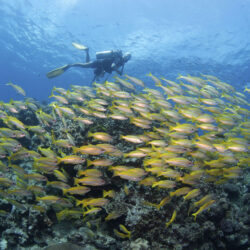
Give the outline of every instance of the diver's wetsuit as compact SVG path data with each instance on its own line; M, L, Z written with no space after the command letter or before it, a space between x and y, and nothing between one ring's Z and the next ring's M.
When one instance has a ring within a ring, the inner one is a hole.
M73 67L89 68L93 68L94 70L94 77L92 81L92 82L99 78L99 77L103 77L105 73L109 73L108 77L113 71L115 71L119 74L122 75L125 63L131 58L131 54L127 52L123 55L122 51L120 50L116 50L97 52L96 55L96 60L92 61L90 61L89 53L89 49L85 46L86 59L86 63L80 63L68 64L61 67L55 69L51 71L46 74L48 78L52 78L56 77L60 75L70 68ZM105 81L107 80L107 77Z
M108 51L100 52L96 53L96 57L97 59L93 61L87 61L89 60L88 49L86 52L86 63L80 63L70 64L69 67L75 67L90 68L94 68L94 76L95 74L93 81L97 78L104 75L105 72L111 74L113 70L114 71L115 71L121 75L123 72L123 70L125 62L124 63L122 52L119 50ZM118 69L122 66L121 70Z

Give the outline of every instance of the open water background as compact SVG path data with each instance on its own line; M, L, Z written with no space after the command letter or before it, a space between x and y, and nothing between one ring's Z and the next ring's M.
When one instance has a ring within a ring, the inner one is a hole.
M95 58L95 52L104 50L121 49L132 53L132 59L125 67L125 73L147 80L149 88L151 80L145 75L150 72L158 76L163 76L169 79L174 79L180 74L198 75L201 73L214 75L242 90L250 79L250 0L242 0L150 0L55 0L51 1L25 0L0 0L0 84L10 81L23 87L29 96L42 101L47 99L53 86L68 88L72 84L90 85L93 74L92 69L71 69L59 77L52 79L46 79L46 72L68 63L81 62L85 61L85 54L72 46L71 42L76 42L89 46L91 58ZM0 100L7 101L11 98L20 99L10 86L0 85Z

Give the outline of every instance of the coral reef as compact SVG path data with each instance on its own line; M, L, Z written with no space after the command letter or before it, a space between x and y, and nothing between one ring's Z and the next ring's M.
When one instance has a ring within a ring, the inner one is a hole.
M129 81L116 77L117 82L95 83L93 88L75 85L69 90L54 87L51 97L57 100L48 104L40 104L31 98L0 104L0 215L1 249L139 249L247 249L249 245L249 155L249 132L250 124L247 97L242 93L238 92L230 85L212 76L202 75L202 77L179 76L179 83L164 78L160 79L149 74L157 87L144 89L144 83L137 78L128 76Z

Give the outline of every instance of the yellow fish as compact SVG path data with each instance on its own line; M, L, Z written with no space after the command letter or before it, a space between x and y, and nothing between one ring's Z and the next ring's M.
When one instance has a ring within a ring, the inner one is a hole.
M170 220L168 220L170 221L166 223L166 227L169 227L171 223L172 224L173 223L176 217L177 212L175 209Z
M77 174L78 177L83 175L91 177L101 177L103 175L101 171L97 169L88 169L84 170L79 170Z
M140 181L146 174L147 176L147 172L146 172L141 168L132 168L130 169L116 172L116 175L123 179L134 181Z
M11 82L5 84L8 86L10 86L14 88L18 94L25 96L26 94L24 90L19 86L14 84Z
M170 131L172 131L172 130L186 134L190 134L194 133L197 129L196 126L195 126L191 124L186 123L182 124L178 124L177 122L177 126L173 127L170 127Z
M192 190L190 187L184 187L180 188L172 192L170 192L170 197L177 196L185 195L186 194Z
M78 187L73 187L65 189L63 189L63 193L64 195L68 193L73 194L83 195L89 192L90 190L90 188L83 186L76 186Z
M145 85L143 81L135 77L127 75L126 73L125 76L126 77L132 82L142 87L146 86Z
M170 189L175 187L176 185L177 184L173 181L169 180L163 180L155 182L154 182L152 186L153 187L165 188L169 188Z
M25 130L26 126L19 120L15 117L11 116L8 116L2 120L7 124L8 127L8 125L13 126L13 125L18 128L21 129Z
M129 142L131 142L136 144L143 143L143 141L139 136L129 135L123 136L122 134L121 138Z
M80 179L74 178L74 184L76 185L80 183L80 184L92 186L101 186L106 184L106 182L102 179L97 177L87 176L88 177L84 177Z
M87 165L88 167L92 165L96 166L107 167L112 165L114 163L110 160L105 158L99 158L101 159L92 160L94 161L88 160L87 161Z
M62 198L52 195L48 196L40 197L36 197L37 202L38 201L41 201L45 203L52 204L57 202Z
M109 202L109 200L105 198L86 198L88 199L84 199L80 201L81 200L77 200L76 205L76 206L83 205L83 207L90 206L94 206L101 207L105 205Z
M82 157L75 155L68 155L70 156L66 156L62 158L57 157L57 164L63 163L66 164L80 164L84 162L85 162L85 158L84 160Z
M86 210L86 211L83 212L83 216L85 216L89 214L95 214L101 211L102 209L99 207L91 207L91 208Z
M198 211L192 214L194 216L194 220L196 220L197 215L209 208L211 205L215 203L215 200L211 200L209 201L200 207Z
M119 212L114 211L110 213L105 217L105 221L113 220L121 216L121 214L117 213Z
M118 82L123 86L130 89L135 90L135 88L131 83L126 81L127 80L121 79L122 78L115 76L117 77L114 77L116 80Z
M86 145L79 148L73 147L73 153L77 153L80 152L82 154L96 155L100 155L100 154L104 153L104 150L101 148L97 146L89 144L90 145Z
M122 239L126 238L130 238L131 236L131 231L128 230L124 225L120 224L119 227L119 228L122 232L119 231L115 229L114 230L115 235L119 237L120 238L124 238Z
M175 166L183 168L189 168L193 166L193 163L189 160L185 158L181 157L177 157L175 158L165 159L165 162L172 166Z
M184 200L191 199L197 196L201 193L200 189L194 189L189 192L184 196Z

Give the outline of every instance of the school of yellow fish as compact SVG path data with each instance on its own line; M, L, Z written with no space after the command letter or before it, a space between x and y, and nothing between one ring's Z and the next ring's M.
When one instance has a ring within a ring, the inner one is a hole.
M158 203L145 202L145 206L153 206L159 210L175 196L188 202L190 206L189 212L195 218L217 202L214 193L205 193L200 189L201 184L212 183L218 185L237 178L249 164L250 115L249 104L244 93L238 92L230 85L211 75L202 75L198 77L180 75L175 82L164 78L158 78L150 73L149 76L156 87L146 88L144 82L134 77L126 75L126 80L115 76L115 82L95 83L93 88L84 86L72 85L70 90L54 87L50 97L55 100L45 107L39 106L31 97L20 101L12 100L8 103L0 102L0 175L0 196L9 203L19 208L26 206L41 212L52 206L56 213L58 220L87 217L105 210L105 206L118 194L113 189L107 190L106 185L112 186L113 179L122 178L121 182L131 181L143 186L147 186L153 189L165 189L169 194ZM114 131L114 126L103 126L111 121L121 127L132 126L137 133L129 134L124 129L124 135ZM122 238L130 238L131 232L121 223L118 230L114 230L115 235ZM32 113L36 118L30 126L23 119L25 112ZM176 218L178 210L174 210L169 218L166 218L166 227L170 226ZM106 214L105 221L118 218L120 214L115 211ZM11 83L5 84L11 86L20 94L25 95L25 91L20 87ZM135 158L140 164L124 164L124 159ZM19 198L36 197L24 205ZM28 142L35 138L38 143L30 146ZM133 149L128 152L125 147L121 149L121 145L127 145ZM124 185L124 192L128 195L127 185ZM103 193L96 195L102 186Z

